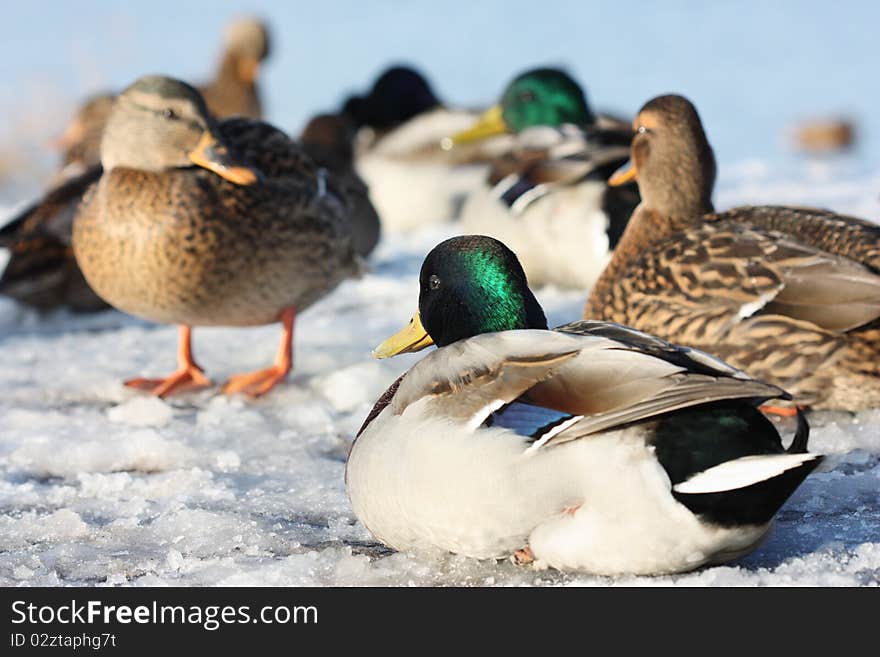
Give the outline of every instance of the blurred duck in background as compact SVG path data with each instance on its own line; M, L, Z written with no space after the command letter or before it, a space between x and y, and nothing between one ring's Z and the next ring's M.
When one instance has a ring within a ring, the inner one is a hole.
M478 115L473 111L449 108L442 104L423 75L410 67L394 66L382 73L366 95L349 97L345 102L341 113L351 121L357 132L355 143L355 160L357 171L369 186L370 195L382 221L383 228L391 232L412 230L427 224L450 220L456 217L466 194L477 186L485 176L489 161L507 147L509 137L504 135L495 139L455 149L443 148L447 137L470 126Z
M77 177L92 167L100 164L100 144L104 129L116 95L108 92L92 96L78 109L61 136L51 144L61 153L61 166L50 182L50 189L54 188L66 181Z
M71 250L71 229L73 218L85 192L101 175L100 149L103 132L116 95L106 93L93 96L82 105L55 144L61 151L61 165L44 196L20 212L0 229L0 245L11 249L10 259L0 278L0 293L40 310L65 307L80 313L106 309L106 303L89 288L79 271ZM263 115L257 80L261 64L269 54L269 34L266 24L253 18L243 18L230 23L226 31L224 51L214 79L200 88L210 111L219 118L237 115L259 119Z
M742 207L715 214L711 200L716 170L714 155L695 107L680 95L656 97L644 105L635 120L630 170L614 175L611 185L637 179L642 199L586 305L583 317L619 322L671 341L708 351L752 375L790 391L797 405L853 411L880 405L880 225L818 209L769 206ZM770 409L783 415L793 411L789 407Z
M635 184L619 189L609 188L605 181L627 160L632 133L630 127L606 116L601 123L592 110L581 87L564 71L552 68L538 68L519 75L506 87L499 104L485 112L474 125L450 138L453 149L502 134L514 136L509 149L495 159L487 176L467 198L461 214L461 232L489 235L506 243L517 253L532 286L551 284L569 288L588 288L597 280L639 199Z
M269 32L265 22L252 18L241 18L230 23L226 29L224 50L218 67L212 80L199 88L211 113L220 118L242 116L259 119L263 116L262 106L257 81L261 64L269 54ZM60 182L80 174L88 168L100 164L100 141L115 95L109 92L90 97L78 110L60 138L54 143L61 152L62 167L54 182Z
M370 200L368 188L355 171L354 164L353 141L355 133L352 123L343 115L321 114L312 118L303 130L300 136L301 146L317 165L329 171L342 191L344 196L352 205L350 210L352 237L355 251L362 257L367 257L377 245L380 237L380 219Z
M161 396L210 383L191 355L192 326L252 326L281 322L284 334L273 366L229 378L222 391L262 396L285 378L292 367L292 342L295 317L359 269L360 258L354 253L348 214L350 204L330 173L316 165L297 143L269 124L241 117L215 122L197 90L176 79L147 75L119 95L110 116L101 145L102 176L83 201L73 225L73 249L84 276L99 295L119 310L154 321L181 325L177 371L161 379L133 379L125 384Z

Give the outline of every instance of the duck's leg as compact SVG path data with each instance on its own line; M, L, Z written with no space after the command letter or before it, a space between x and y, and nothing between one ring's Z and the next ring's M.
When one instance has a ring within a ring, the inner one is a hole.
M268 368L248 373L234 375L224 384L222 391L227 394L242 392L256 398L266 393L285 378L292 368L292 346L294 325L296 314L296 309L292 307L283 311L281 318L283 329L281 342L275 360L274 365Z
M204 375L201 367L193 360L191 344L191 327L180 325L179 330L178 359L178 369L168 377L156 379L138 378L125 381L124 385L148 391L157 396L161 397L187 389L206 387L211 385L210 380Z
M793 417L797 416L799 410L806 410L805 406L798 405L791 407L783 407L764 404L758 407L765 414L775 415L781 417Z

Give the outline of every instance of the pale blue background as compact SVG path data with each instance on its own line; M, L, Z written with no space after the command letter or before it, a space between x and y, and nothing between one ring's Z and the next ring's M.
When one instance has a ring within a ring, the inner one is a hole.
M312 112L335 107L346 92L362 88L390 61L409 61L427 70L439 94L452 103L473 105L491 101L514 72L538 64L565 64L584 84L595 107L632 114L649 97L669 90L684 93L697 103L721 163L757 158L785 165L789 157L784 131L802 117L843 113L858 120L861 147L853 158L865 169L880 164L880 126L877 114L880 86L877 49L880 3L819 1L667 2L576 2L428 1L246 3L222 0L122 2L99 1L53 2L44 0L21 3L4 2L0 44L0 111L10 119L4 129L51 137L52 127L39 119L63 114L76 99L102 88L120 88L144 72L164 72L201 82L217 63L223 26L235 15L254 12L271 20L275 50L265 69L264 87L271 121L295 132ZM27 130L19 127L25 114Z

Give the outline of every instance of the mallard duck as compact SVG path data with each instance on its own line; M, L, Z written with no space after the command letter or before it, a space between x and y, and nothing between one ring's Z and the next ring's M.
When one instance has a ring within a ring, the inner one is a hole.
M454 219L466 194L484 178L490 160L503 146L504 138L450 150L443 147L443 139L470 126L477 116L476 112L449 108L441 104L423 75L410 67L394 66L385 71L376 81L368 95L347 98L341 113L350 119L357 130L355 157L357 171L367 184L384 229L393 232L409 231L429 224Z
M485 181L468 195L461 214L461 231L490 235L504 241L517 253L533 285L553 284L564 287L590 287L600 274L639 197L634 185L622 190L609 190L605 181L627 160L631 135L629 127L600 127L579 84L560 69L532 69L516 77L505 89L499 105L488 110L472 128L451 138L455 145L506 133L516 134L515 146L495 161Z
M238 115L258 119L262 118L262 105L257 87L257 80L260 66L269 53L269 36L267 26L261 21L251 18L241 18L230 23L226 29L224 50L218 67L212 80L199 88L212 114L217 117L224 118ZM116 94L102 93L89 97L78 110L55 145L61 152L61 170L51 185L80 174L90 167L100 163L100 145L102 133L113 104Z
M368 188L355 171L353 150L354 128L344 115L320 114L311 119L301 133L299 140L305 151L318 166L323 167L333 174L338 186L352 205L350 210L352 238L355 251L362 257L368 256L378 243L380 235L380 220L370 200Z
M67 181L82 174L90 168L100 163L100 146L103 130L115 99L115 94L104 93L91 96L78 110L65 129L63 133L52 145L61 152L61 166L50 183L50 190Z
M63 133L53 144L61 153L61 165L43 196L10 219L0 230L0 246L10 249L10 257L0 276L0 294L13 297L39 310L49 310L62 305L80 313L101 310L108 307L88 286L77 266L70 246L72 221L85 189L100 177L100 143L104 127L115 98L115 94L99 94L92 97L80 108Z
M116 94L101 94L92 97L79 109L56 144L62 151L62 164L43 196L10 219L0 231L0 245L10 249L10 259L0 278L0 293L40 310L48 310L63 306L78 312L88 312L108 308L103 300L91 290L79 270L70 248L72 219L86 190L101 176L100 153L101 137ZM225 50L215 79L200 88L213 115L220 118L236 115L260 118L262 111L256 83L260 63L268 54L268 31L264 24L254 19L242 19L232 22L227 29Z
M637 178L642 200L585 307L584 317L620 322L671 341L706 350L754 376L787 389L799 405L854 411L880 404L880 225L818 209L767 206L738 208L715 214L711 200L715 176L715 159L695 107L682 96L668 95L655 98L644 105L633 124L637 133L632 145L632 168L613 177L611 184Z
M58 183L36 202L26 208L0 230L0 246L10 249L10 257L0 276L0 294L14 298L38 310L49 310L64 306L76 312L93 312L108 308L107 304L94 292L82 276L73 254L71 244L72 222L86 189L101 177L101 166L93 166Z
M398 550L447 551L483 559L512 558L535 565L602 574L657 574L684 571L733 559L753 549L764 536L776 511L823 458L806 452L809 428L800 414L796 436L786 451L773 424L755 407L764 400L786 395L780 388L753 379L713 357L613 323L580 321L551 330L515 255L500 242L484 236L460 236L441 243L427 255L420 272L419 310L405 329L376 348L379 357L439 346L398 379L378 401L353 443L346 469L347 491L357 517L378 540Z
M358 269L358 259L353 251L346 199L338 192L331 176L316 166L295 142L267 123L241 118L213 121L199 92L184 82L165 77L147 75L120 94L108 121L100 152L104 173L82 203L73 224L73 251L89 285L114 308L154 321L181 325L178 371L163 379L134 379L126 384L163 396L185 386L209 384L193 357L190 346L191 326L253 326L281 321L285 330L274 366L253 373L233 376L222 390L261 395L285 378L291 368L294 317Z
M230 23L226 30L224 51L214 79L200 89L210 112L215 116L222 118L240 116L260 119L263 115L262 104L257 86L257 81L261 64L268 57L270 50L269 33L265 22L252 18L241 18Z

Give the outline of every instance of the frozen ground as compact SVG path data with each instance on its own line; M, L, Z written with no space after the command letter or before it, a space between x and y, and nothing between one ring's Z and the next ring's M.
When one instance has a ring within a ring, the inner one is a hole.
M880 411L813 417L812 449L830 454L821 471L810 477L779 514L775 529L760 550L737 562L676 577L611 579L535 572L505 563L488 563L453 557L440 560L393 553L376 543L354 517L344 492L344 463L353 436L377 397L418 355L374 362L369 350L408 319L416 304L418 268L426 251L455 229L441 226L410 237L388 239L377 252L370 275L347 283L300 318L296 340L296 370L289 382L261 401L227 398L211 390L162 402L122 388L119 381L130 376L167 374L174 366L176 331L110 312L84 318L60 312L44 319L4 298L0 304L0 585L558 585L878 585L880 575ZM875 219L880 218L880 175L857 176L844 165L812 164L781 179L759 162L723 168L717 206L766 201L821 205ZM203 329L195 331L195 354L216 382L237 371L258 368L272 359L279 336L278 326L244 330ZM561 323L578 317L585 293L538 290L552 322Z

